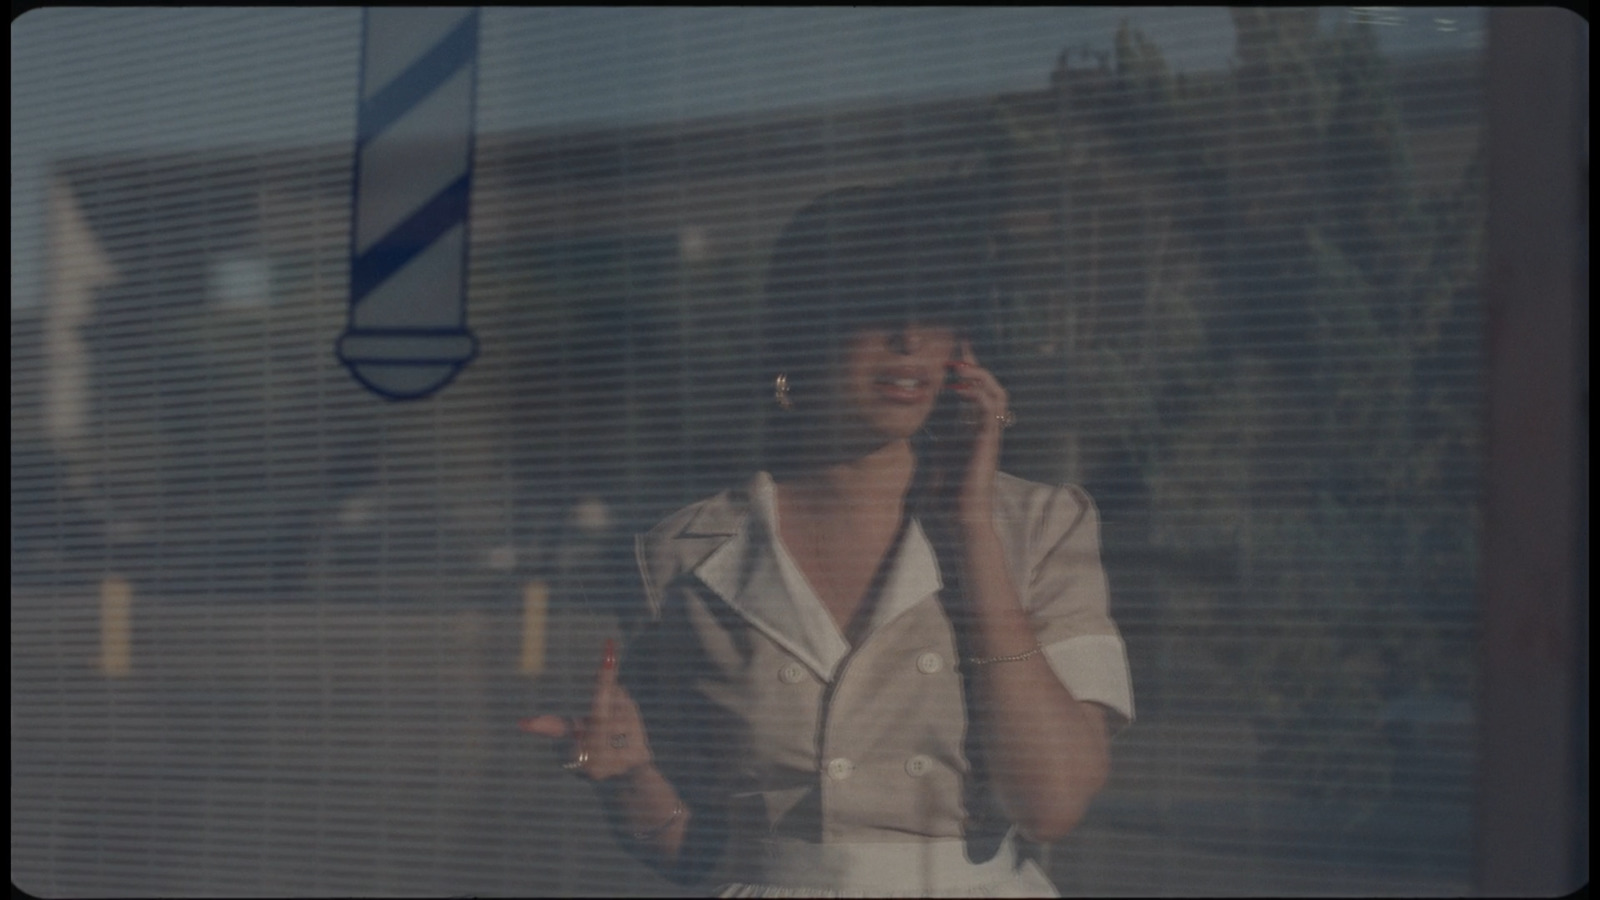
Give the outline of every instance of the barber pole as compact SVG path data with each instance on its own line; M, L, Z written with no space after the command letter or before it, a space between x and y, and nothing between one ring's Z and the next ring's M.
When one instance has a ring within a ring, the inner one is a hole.
M350 308L347 328L336 344L336 355L358 381L379 395L396 400L424 398L448 384L477 355L477 341L466 325L468 219L473 150L473 121L480 13L477 9L375 8L364 12L358 132L354 156Z

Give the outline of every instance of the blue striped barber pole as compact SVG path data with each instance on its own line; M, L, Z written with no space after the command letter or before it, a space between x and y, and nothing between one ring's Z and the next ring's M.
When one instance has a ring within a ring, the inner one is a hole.
M350 310L347 328L336 343L336 355L361 384L394 401L426 397L449 383L477 355L477 340L466 327L466 269L473 146L472 132L480 12L473 8L371 8L364 12L358 133L354 156Z

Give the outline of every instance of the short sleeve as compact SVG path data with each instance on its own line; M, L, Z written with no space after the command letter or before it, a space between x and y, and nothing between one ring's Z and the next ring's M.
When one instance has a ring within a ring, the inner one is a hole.
M1109 611L1109 585L1100 557L1099 516L1092 499L1084 489L1071 485L1056 487L1037 485L1030 495L1026 517L1028 573L1023 598L1050 666L1077 700L1101 704L1111 711L1108 722L1114 734L1135 718L1125 645Z

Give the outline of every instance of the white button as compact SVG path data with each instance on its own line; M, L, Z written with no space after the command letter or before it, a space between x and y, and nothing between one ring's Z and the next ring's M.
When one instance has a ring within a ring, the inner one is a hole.
M845 758L836 758L827 763L827 774L836 781L842 781L850 777L855 767L853 762Z
M779 679L785 683L790 684L794 684L801 681L803 677L802 667L796 663L790 663L785 665L779 670L778 675Z
M918 754L908 759L905 765L905 770L907 774L913 777L921 777L927 774L933 768L933 763L932 759L924 755Z
M938 654L930 651L922 653L917 659L916 664L919 671L925 674L930 674L935 673L941 670L943 666L943 660Z

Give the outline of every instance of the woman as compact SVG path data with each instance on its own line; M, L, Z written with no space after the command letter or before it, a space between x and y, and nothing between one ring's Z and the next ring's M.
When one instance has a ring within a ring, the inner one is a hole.
M538 717L523 728L573 742L568 768L599 785L621 836L675 881L723 881L722 895L1052 896L1055 891L1027 850L1073 829L1108 776L1108 734L1133 716L1124 651L1108 609L1094 506L1081 489L1033 484L997 471L1003 430L1012 420L1004 387L974 356L970 337L985 289L983 232L951 183L833 191L801 210L777 242L767 288L764 360L771 374L770 471L671 516L636 542L646 602L622 666L608 641L588 718Z

